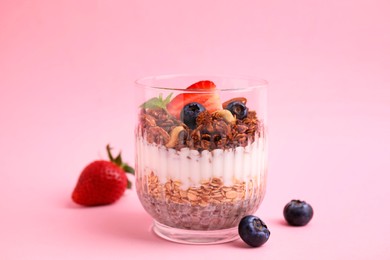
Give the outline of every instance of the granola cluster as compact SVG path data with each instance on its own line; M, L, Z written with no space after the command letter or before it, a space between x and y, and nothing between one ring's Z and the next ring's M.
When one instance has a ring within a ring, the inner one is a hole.
M262 121L258 119L255 111L249 111L247 117L241 120L234 118L234 120L228 119L221 113L216 112L211 114L207 111L201 112L196 121L197 127L193 129L188 128L184 123L172 116L165 109L142 109L140 115L140 122L138 130L141 135L149 143L154 143L158 145L162 145L179 150L184 147L197 150L229 149L240 146L244 147L254 142L255 138L263 135L264 128Z

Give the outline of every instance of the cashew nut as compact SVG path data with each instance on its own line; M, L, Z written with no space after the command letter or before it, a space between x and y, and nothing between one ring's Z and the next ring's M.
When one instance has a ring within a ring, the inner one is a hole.
M212 115L214 116L221 117L223 118L225 122L233 124L234 122L235 124L236 119L229 110L224 109L222 110L218 110L214 112L213 113Z
M184 127L182 126L178 126L173 129L172 129L170 134L170 138L167 144L166 145L167 148L173 148L177 143L180 132L184 130Z

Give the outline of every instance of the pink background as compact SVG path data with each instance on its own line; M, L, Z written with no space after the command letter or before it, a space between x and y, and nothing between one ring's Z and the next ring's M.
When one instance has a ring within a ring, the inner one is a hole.
M183 1L177 0L149 1L1 0L0 5L0 159L1 186L0 193L0 259L202 259L390 259L390 202L390 34L389 1L383 0L212 1ZM267 79L270 83L269 102L270 155L268 191L265 200L257 213L268 225L272 233L269 241L262 248L248 249L241 241L213 246L189 246L164 241L149 231L151 219L141 207L134 190L128 191L118 203L106 207L80 208L71 202L70 196L81 169L92 160L105 157L104 146L109 143L124 154L132 165L134 155L132 137L135 114L132 96L137 95L132 82L140 76L182 72L250 75ZM304 199L313 205L315 212L312 222L304 228L293 228L285 225L282 218L282 207L292 198Z

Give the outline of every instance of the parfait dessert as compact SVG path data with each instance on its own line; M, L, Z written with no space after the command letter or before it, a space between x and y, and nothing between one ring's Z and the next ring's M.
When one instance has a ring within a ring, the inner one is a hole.
M223 100L223 92L210 80L197 81L180 92L165 90L164 96L156 87L157 95L146 100L139 106L139 119L136 130L136 187L139 198L144 208L153 218L155 222L154 230L160 235L171 240L185 240L184 242L210 242L210 240L198 240L207 236L198 231L215 231L220 234L227 230L232 233L230 238L214 238L214 242L236 237L236 228L241 218L256 211L264 197L266 182L266 159L267 155L265 121L253 107L258 107L256 98L252 97L249 90L247 96L231 91L229 99ZM191 241L188 234L198 234L198 237Z

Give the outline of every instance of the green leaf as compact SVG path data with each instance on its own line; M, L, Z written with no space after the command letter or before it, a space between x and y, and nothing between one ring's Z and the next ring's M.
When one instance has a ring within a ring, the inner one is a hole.
M119 153L117 157L114 159L114 163L118 165L119 166L123 165L122 164L122 162L121 153Z
M162 109L166 110L166 107L167 105L170 101L173 93L169 94L164 100L162 94L160 93L158 97L156 97L152 98L140 105L140 108L149 109Z
M155 108L159 107L161 103L160 99L159 99L155 97L156 98L153 98L147 101L140 106L142 108L148 109L149 108Z
M171 100L171 96L172 98L173 93L170 93L163 102L166 106Z
M108 144L106 147L106 148L108 155L110 161L119 166L121 166L123 164L121 156L121 152L119 152L119 154L114 158L111 152L111 148L112 149Z
M108 146L107 144L106 148L110 161L117 165L125 171L126 173L135 174L135 169L122 161L121 152L114 158L112 155L111 150L111 148L108 143ZM127 182L127 188L131 190L132 184L128 179Z
M127 173L134 174L135 172L134 168L133 168L130 166L126 164L125 164L122 166L125 172Z

